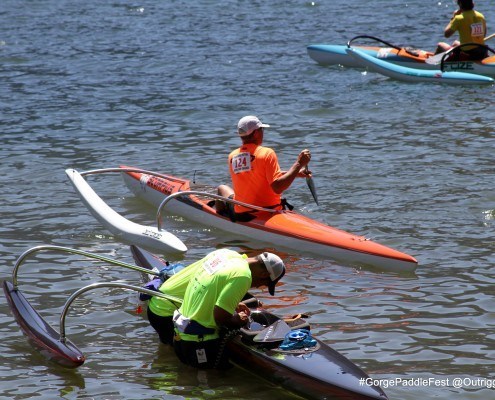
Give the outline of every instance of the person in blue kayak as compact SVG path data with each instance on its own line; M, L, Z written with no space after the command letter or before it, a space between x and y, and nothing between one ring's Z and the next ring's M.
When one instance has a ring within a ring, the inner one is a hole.
M174 349L181 362L200 369L226 369L230 367L229 358L226 344L229 339L229 334L248 324L250 310L242 301L250 288L267 286L270 294L274 296L276 283L285 275L285 266L282 260L276 254L264 252L254 257L248 257L232 250L226 249L220 249L209 254L204 258L193 265L194 270L184 294L183 302L180 308L174 312L173 321L175 326Z
M444 30L444 37L449 38L457 31L459 35L459 40L454 41L452 45L444 42L438 43L436 54L447 51L453 47L470 43L475 43L471 46L467 45L460 48L460 53L455 57L460 59L479 60L487 57L487 48L475 45L485 45L484 39L486 35L486 23L485 18L482 13L474 10L474 4L472 0L457 0L458 8L453 14L452 18Z
M218 194L224 197L231 198L246 203L265 208L282 209L286 203L281 198L282 192L289 188L296 177L311 177L311 172L306 170L311 158L311 152L307 149L302 150L293 164L288 171L282 171L279 165L277 155L273 149L262 146L264 134L264 129L270 126L261 122L256 116L245 116L239 120L237 128L238 134L242 141L242 146L231 152L228 158L229 170L233 186L223 185L218 186ZM222 213L227 212L232 219L239 221L248 221L253 218L253 209L237 205L232 208L230 203L226 206L224 202L217 200L216 205L217 212Z

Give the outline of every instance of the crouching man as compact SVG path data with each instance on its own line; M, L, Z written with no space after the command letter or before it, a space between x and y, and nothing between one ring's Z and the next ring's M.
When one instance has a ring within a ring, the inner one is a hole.
M225 369L230 367L226 345L229 331L234 331L246 325L249 318L249 308L245 305L241 301L250 288L267 286L270 294L274 295L276 285L285 273L285 266L282 260L275 254L265 252L255 257L248 257L228 249L221 249L211 253L202 260L202 266L191 279L187 287L181 307L175 311L173 319L175 327L174 348L177 355L182 362L200 369Z

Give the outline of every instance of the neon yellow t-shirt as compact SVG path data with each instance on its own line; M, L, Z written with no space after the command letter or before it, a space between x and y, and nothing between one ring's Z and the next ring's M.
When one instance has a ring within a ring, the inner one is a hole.
M461 44L470 43L484 44L484 39L486 32L486 22L484 16L479 12L472 10L465 11L454 17L450 24L450 28L454 31L458 31L459 35L459 40ZM464 46L462 50L468 50L476 46Z
M247 256L228 249L222 249L213 252L203 259L201 267L192 278L186 290L180 311L183 316L199 323L205 327L216 329L216 334L204 335L203 340L209 340L218 338L218 327L214 319L214 307L217 306L233 314L237 306L252 285L252 275L247 260ZM197 341L199 336L180 333L181 340Z
M203 261L207 258L205 258L191 264L180 271L177 274L173 275L160 286L159 291L165 294L173 296L178 298L183 299L188 284L192 276L194 276L198 269L201 268ZM155 314L164 317L169 317L173 316L174 311L180 307L180 304L175 304L171 301L164 298L156 297L152 297L148 305L149 309Z

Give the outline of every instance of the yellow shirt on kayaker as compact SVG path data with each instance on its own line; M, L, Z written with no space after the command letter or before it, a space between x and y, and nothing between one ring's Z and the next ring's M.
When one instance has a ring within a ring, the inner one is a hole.
M467 43L475 43L484 45L484 38L486 34L486 22L482 13L474 10L468 10L454 16L447 28L459 33L459 40L461 45ZM462 48L465 50L469 50L474 48L476 46L467 46Z

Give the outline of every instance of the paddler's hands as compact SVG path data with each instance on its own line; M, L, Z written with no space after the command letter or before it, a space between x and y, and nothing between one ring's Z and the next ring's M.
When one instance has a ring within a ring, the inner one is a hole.
M308 169L307 165L306 167L302 168L301 169L299 172L298 177L307 178L311 178L312 176L312 171Z
M242 327L248 324L249 320L249 314L243 311L242 311L235 314L234 315L234 320L236 321L236 325L239 327Z
M297 161L301 167L304 167L309 164L309 163L311 159L311 155L310 150L306 149L303 149L298 156L298 160Z
M249 316L251 313L251 311L247 305L241 302L236 308L236 314L234 314L234 319L240 328L241 327L247 325L249 321Z
M303 149L298 156L297 164L299 164L301 168L300 169L298 173L298 177L304 177L302 178L311 177L311 171L308 170L307 167L311 159L311 155L310 150L306 149Z
M292 183L296 177L308 177L303 171L308 164L311 158L310 150L305 149L300 152L297 159L288 171L282 172L282 175L275 179L271 184L271 188L275 193L280 194L288 188Z
M251 311L248 306L241 302L241 304L240 302L236 308L236 312L239 313L243 312L249 316L251 312Z

